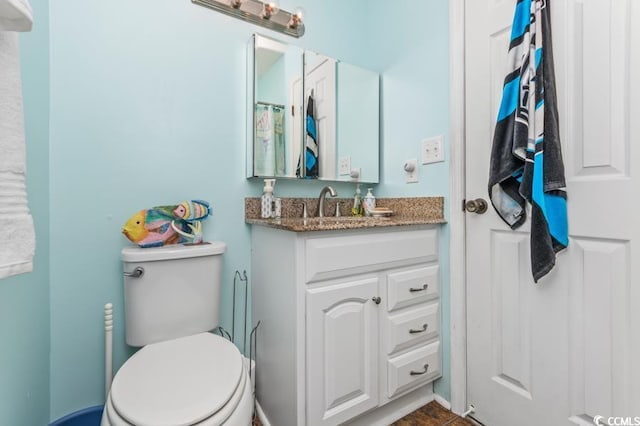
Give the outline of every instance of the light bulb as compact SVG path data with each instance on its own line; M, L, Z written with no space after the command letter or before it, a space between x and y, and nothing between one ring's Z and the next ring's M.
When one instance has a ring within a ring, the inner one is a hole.
M293 13L291 14L291 18L288 24L290 28L294 29L298 27L302 23L305 12L303 8L301 7L297 7Z
M279 4L277 0L268 0L263 3L263 8L262 17L265 19L270 19L270 18L278 13L280 9Z

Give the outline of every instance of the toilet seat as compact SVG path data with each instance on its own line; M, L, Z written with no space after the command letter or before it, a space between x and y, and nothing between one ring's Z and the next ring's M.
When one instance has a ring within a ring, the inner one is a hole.
M155 425L187 426L196 425L219 425L227 421L232 424L249 424L252 409L251 387L243 357L233 343L207 332L196 335L148 345L132 356L122 367L115 377L109 395L105 412L108 423L114 426L134 424L138 426ZM233 422L229 419L235 415L244 420Z

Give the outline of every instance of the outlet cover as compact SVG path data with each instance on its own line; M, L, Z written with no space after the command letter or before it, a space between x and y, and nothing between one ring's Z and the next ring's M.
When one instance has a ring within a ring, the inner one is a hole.
M406 183L417 183L418 181L418 172L417 159L410 159L405 162Z
M345 157L340 157L339 162L339 175L344 176L349 176L351 171L351 158L352 157L349 156Z
M426 139L422 141L422 164L427 164L439 162L443 162L444 160L443 140L444 140L443 136L438 136L432 138Z

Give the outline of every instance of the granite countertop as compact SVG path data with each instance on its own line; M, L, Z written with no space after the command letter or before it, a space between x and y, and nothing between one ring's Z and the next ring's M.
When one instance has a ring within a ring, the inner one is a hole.
M392 209L395 214L389 217L374 218L370 217L355 217L350 215L352 199L326 199L326 212L332 215L321 218L316 217L317 199L289 198L282 198L282 218L276 219L260 219L260 198L245 198L245 222L249 224L269 227L296 232L304 232L359 229L446 223L444 216L444 197L419 197L417 198L381 198L377 200L377 207L387 207ZM307 220L302 218L302 202L307 202L308 216ZM337 202L340 202L341 217L334 217Z

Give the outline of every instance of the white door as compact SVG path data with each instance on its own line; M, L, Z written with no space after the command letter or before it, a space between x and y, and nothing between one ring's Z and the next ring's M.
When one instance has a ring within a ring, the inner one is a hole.
M307 418L309 426L324 425L338 425L378 405L378 341L379 329L378 322L379 308L372 299L379 294L379 279L375 276L318 287L307 291Z
M535 285L531 277L528 224L513 232L501 220L491 206L485 214L466 213L467 251L467 401L475 406L475 418L489 426L526 426L593 425L595 416L640 416L640 251L634 246L640 242L638 218L640 183L637 176L640 159L640 2L636 0L560 0L551 2L560 126L567 183L570 243L568 249L558 255L555 269ZM516 0L466 0L465 5L466 199L487 198L489 155L506 69L507 51Z
M319 178L327 180L336 180L336 174L336 64L335 59L318 55L322 59L311 68L305 72L305 115L309 95L313 92L316 116L316 126L318 135L319 155Z

